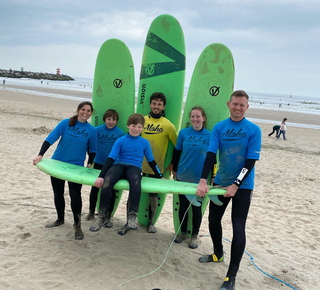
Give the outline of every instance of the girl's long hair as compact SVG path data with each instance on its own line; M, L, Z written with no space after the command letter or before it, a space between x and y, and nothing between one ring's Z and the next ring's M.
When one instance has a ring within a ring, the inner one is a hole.
M91 112L93 112L93 108L92 103L88 101L83 101L85 102L81 102L78 106L77 110L77 114L71 117L69 121L69 127L75 126L75 125L77 121L79 112L85 105L89 105L91 108Z
M193 110L197 110L201 112L202 117L206 119L203 121L203 128L206 128L206 123L207 119L205 111L201 106L194 106L191 110L189 114L189 119L191 115L191 113Z

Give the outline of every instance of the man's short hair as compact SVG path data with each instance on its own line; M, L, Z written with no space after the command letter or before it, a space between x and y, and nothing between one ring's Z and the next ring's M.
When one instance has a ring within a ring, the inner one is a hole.
M152 101L155 100L159 99L160 100L164 103L164 107L166 104L166 98L164 94L160 92L156 92L152 94L150 98L150 105Z
M233 96L238 97L245 97L249 102L249 97L247 93L243 90L237 90L233 92L230 97L230 102Z

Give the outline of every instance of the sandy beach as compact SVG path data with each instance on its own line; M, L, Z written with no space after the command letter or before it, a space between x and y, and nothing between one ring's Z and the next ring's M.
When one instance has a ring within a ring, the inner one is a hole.
M149 235L141 224L138 231L130 231L126 236L119 236L116 231L125 224L126 191L113 219L114 225L112 229L102 229L96 233L88 231L93 221L85 221L84 216L88 211L90 186L82 186L84 241L74 240L73 221L68 193L66 196L66 215L65 224L57 228L48 229L44 227L47 222L55 220L56 216L49 177L31 164L47 134L64 118L71 117L75 112L79 101L58 99L0 89L1 150L0 219L1 224L0 247L1 256L0 289L94 289L149 290L153 289L170 290L202 290L219 289L226 274L230 257L230 243L232 232L229 206L223 220L225 261L218 264L202 264L197 261L202 254L212 254L212 243L208 232L207 209L201 226L199 247L194 250L189 249L187 241L180 244L172 243L174 232L172 217L172 196L168 195L163 211L156 225L158 233ZM262 148L261 159L256 164L256 184L247 224L247 244L235 285L237 290L264 289L289 289L314 290L319 289L320 253L320 200L319 196L320 178L318 173L320 161L320 130L288 126L287 141L268 136L272 129L272 124L257 123L262 129ZM276 111L248 109L248 117L277 121L286 116L290 122L320 125L319 116L292 113L288 114ZM55 148L53 145L44 156L50 158ZM273 278L285 281L287 285ZM122 285L129 280L139 278Z

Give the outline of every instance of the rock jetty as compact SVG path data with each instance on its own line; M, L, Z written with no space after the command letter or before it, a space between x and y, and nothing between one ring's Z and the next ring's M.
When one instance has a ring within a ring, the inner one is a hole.
M0 69L0 77L15 78L22 78L41 79L51 80L68 81L73 81L74 79L68 75L60 74L42 73L38 72L22 71L10 70L12 69L6 70Z

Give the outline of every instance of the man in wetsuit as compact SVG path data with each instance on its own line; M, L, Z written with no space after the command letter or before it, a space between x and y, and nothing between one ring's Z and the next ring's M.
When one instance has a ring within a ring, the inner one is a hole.
M162 175L164 171L164 162L169 140L175 145L177 140L177 134L176 130L174 126L165 116L164 111L166 104L166 99L164 94L160 92L156 92L151 95L150 100L150 107L151 111L149 115L145 116L145 124L141 136L149 141L151 146L154 157L157 164ZM148 233L156 233L156 230L154 226L154 219L158 204L158 198L156 193L149 193L150 202L149 203L149 217L147 229ZM155 177L153 173L145 158L142 165L142 171L144 175L148 174L149 177Z
M222 241L222 231L221 220L228 204L232 199L232 217L233 235L229 268L225 279L220 290L230 290L234 289L236 276L245 247L246 242L245 227L247 216L249 210L254 184L254 167L256 160L259 160L261 147L261 131L259 127L247 120L244 116L249 106L248 101L249 98L245 91L239 90L232 93L230 100L227 103L231 117L216 124L213 129L200 181L197 188L197 195L203 197L208 192L207 177L210 170L216 159L216 155L219 149L219 164L214 183L222 186L226 191L225 196L219 196L219 200L224 203L221 207L210 201L209 216L209 229L213 244L214 252L213 254L203 256L199 258L200 263L213 262L220 262L224 260L224 255Z

